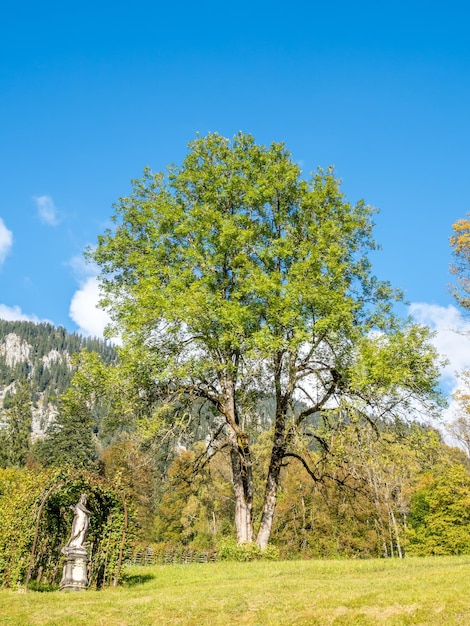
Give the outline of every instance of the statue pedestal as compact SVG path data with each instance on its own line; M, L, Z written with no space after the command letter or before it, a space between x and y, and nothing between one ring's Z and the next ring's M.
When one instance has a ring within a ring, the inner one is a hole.
M87 553L85 548L78 548L64 547L62 551L66 557L62 579L59 586L60 590L81 591L86 590L88 586L87 571L88 562Z

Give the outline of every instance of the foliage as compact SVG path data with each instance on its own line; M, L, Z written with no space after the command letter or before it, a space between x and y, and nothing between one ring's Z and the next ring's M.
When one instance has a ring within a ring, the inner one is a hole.
M415 423L407 424L397 420L394 424L384 424L373 427L368 423L362 424L357 422L346 428L339 443L342 448L337 454L341 457L362 492L372 506L372 513L369 518L374 527L382 555L403 557L406 549L405 529L411 498L420 474L432 467L441 454L442 445L438 434L433 430Z
M279 551L274 545L268 545L265 549L261 549L256 543L240 544L232 540L223 540L218 546L218 559L222 561L230 561L243 562L263 560L270 561L279 560Z
M27 460L31 445L31 436L32 418L30 389L25 380L21 380L17 385L15 391L11 394L8 407L5 417L5 425L0 430L0 467L21 467L25 465Z
M195 451L183 451L176 456L169 469L160 499L157 506L154 531L155 541L160 542L187 545L197 549L215 548L219 539L232 532L233 507L230 496L229 482L224 474L229 474L229 461L221 456L209 467L197 472L195 468L197 451L201 452L201 446L196 446Z
M140 451L136 443L128 438L106 448L101 455L101 461L104 477L112 484L125 493L126 500L133 509L134 535L142 539L151 537L154 520L155 497L154 468L151 459Z
M29 564L29 556L34 538L35 516L45 488L50 477L48 472L33 473L25 470L11 469L0 470L0 586L14 586L24 583Z
M62 555L60 551L67 541L73 517L70 507L78 501L81 492L86 492L88 496L88 505L92 513L88 538L91 565L90 584L96 587L113 584L119 573L119 566L126 515L122 498L116 487L92 474L67 473L63 470L0 470L0 586L26 585L28 579L48 585L57 585L61 574Z
M112 442L109 423L113 424L111 402L108 398L113 397L118 406L113 408L117 411L121 405L118 400L122 395L119 391L110 389L115 368L105 362L98 353L84 350L74 355L71 361L74 371L69 387L58 400L57 405L58 414L46 433L46 437L35 444L33 452L34 458L42 465L59 467L65 465L77 468L100 469L99 458L103 446L108 445ZM114 438L119 436L118 429L115 429Z
M401 422L372 424L362 421L349 420L323 440L323 446L328 447L328 455L319 448L303 452L303 459L308 458L310 467L315 470L315 482L303 473L298 458L294 458L283 470L280 494L273 529L272 540L283 556L296 555L307 558L402 556L406 553L407 538L405 530L412 497L422 473L429 470L441 456L442 444L435 431L416 424L408 424Z
M467 469L460 463L452 463L448 462L438 472L430 473L423 477L419 488L412 497L412 507L408 518L409 528L409 553L415 555L441 555L470 554L470 475Z
M62 396L59 401L58 415L46 434L45 438L37 441L34 447L33 456L41 464L46 467L73 467L77 469L90 469L97 466L98 458L97 444L93 432L93 419L91 409L86 397L79 388L72 386Z
M453 288L453 294L457 302L466 310L470 309L470 220L468 216L458 220L453 224L453 236L449 239L454 255L454 265L450 268L456 279L456 284ZM461 372L460 388L454 393L454 400L456 400L459 412L456 418L448 427L450 433L463 447L470 457L470 397L468 390L470 379L470 371Z
M416 492L422 488L423 481L430 471L445 473L449 463L460 463L461 457L456 449L446 448L436 431L426 426L398 421L374 425L350 420L334 431L322 442L329 449L326 456L319 445L301 451L303 455L287 457L281 476L281 481L271 541L282 558L360 558L404 556L408 550L410 518L414 513ZM161 490L157 494L154 539L160 543L164 552L179 554L187 550L214 549L233 538L233 512L229 489L230 463L228 456L220 454L201 470L197 471L204 445L202 441L193 450L180 452L175 457ZM262 498L262 480L269 462L269 433L263 433L252 448L254 465L261 473L260 477L255 474L255 503ZM315 473L315 481L307 473L299 459L308 460L309 466Z
M391 311L400 294L372 275L368 254L377 247L372 237L373 209L361 201L354 206L345 199L332 169L320 170L307 181L282 144L258 146L250 135L238 134L231 142L215 133L192 141L182 167L171 166L168 176L145 169L143 179L134 181L131 195L115 206L114 227L104 233L91 255L101 268L102 302L113 318L112 331L124 338L121 358L131 364L128 371L135 379L139 397L148 401L143 419L155 424L155 434L188 432L188 422L203 414L209 433L208 457L226 449L230 455L238 542L253 541L254 489L252 443L261 422L256 416L256 396L274 397L271 445L257 539L262 548L268 544L284 458L295 451L298 439L316 436L314 416L332 415L331 407L353 408L372 420L420 409L430 413L438 406L436 354L425 329L398 321Z
M346 475L339 470L335 471L338 482L332 480L312 481L297 463L290 463L284 470L274 522L271 540L278 550L281 557L287 559L306 558L369 558L381 555L379 538L374 522L374 509L369 499L358 487L357 483L350 480L348 488L341 484Z

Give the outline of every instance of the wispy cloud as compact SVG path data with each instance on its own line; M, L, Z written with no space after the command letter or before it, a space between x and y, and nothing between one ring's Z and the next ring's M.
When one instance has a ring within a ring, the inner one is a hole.
M67 264L71 269L77 281L81 283L88 278L97 276L99 272L98 266L94 263L87 260L83 254L71 257L68 261Z
M57 226L60 222L60 218L59 213L51 197L47 195L41 196L34 196L33 199L35 201L38 211L39 216L42 222L48 225L53 226Z
M20 307L16 305L14 306L9 306L4 304L0 304L0 319L8 321L31 321L37 323L41 321L36 315L30 315L23 313Z
M13 235L11 231L7 228L3 220L0 217L0 263L3 263L11 248L13 243Z

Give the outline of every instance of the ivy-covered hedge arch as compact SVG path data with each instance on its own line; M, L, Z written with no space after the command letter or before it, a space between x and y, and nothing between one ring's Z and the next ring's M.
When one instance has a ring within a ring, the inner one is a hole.
M57 586L62 576L63 556L61 552L69 537L74 512L69 508L78 501L81 493L86 493L88 497L87 507L92 512L87 540L89 561L89 585L95 588L118 584L127 531L128 517L125 499L119 487L94 474L59 470L45 470L37 471L22 469L18 470L0 470L0 586L10 587L36 584Z

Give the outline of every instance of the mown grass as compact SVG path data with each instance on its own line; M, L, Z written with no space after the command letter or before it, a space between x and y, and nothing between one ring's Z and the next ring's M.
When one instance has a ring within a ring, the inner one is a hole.
M435 557L431 558L409 558L402 560L258 562L244 563L216 563L128 568L122 585L117 588L76 593L55 591L42 593L0 590L0 624L27 626L34 625L106 626L203 625L332 625L419 624L423 625L470 624L470 557Z

